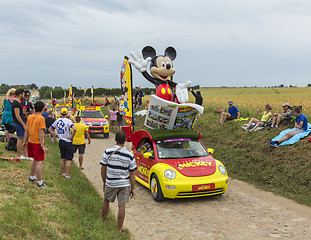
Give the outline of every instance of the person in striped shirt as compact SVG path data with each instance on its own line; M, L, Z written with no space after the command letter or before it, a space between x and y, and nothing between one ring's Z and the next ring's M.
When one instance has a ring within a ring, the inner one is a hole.
M110 148L106 149L101 159L100 164L102 165L101 170L101 174L103 182L104 202L102 208L102 216L104 221L107 216L109 209L109 203L114 201L117 196L118 202L118 231L123 232L122 228L125 217L125 206L129 201L129 199L134 197L135 181L135 171L137 168L134 156L124 145L126 139L126 135L123 131L118 131L115 137L116 145Z

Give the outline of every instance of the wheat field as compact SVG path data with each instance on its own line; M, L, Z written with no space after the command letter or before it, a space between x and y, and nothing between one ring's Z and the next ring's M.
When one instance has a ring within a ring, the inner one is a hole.
M291 88L287 87L285 88L200 88L200 90L204 100L203 105L206 109L213 108L219 108L223 107L228 108L228 101L232 100L235 106L242 109L246 109L250 112L255 112L258 107L263 110L265 105L268 104L272 107L272 112L282 112L282 104L286 102L290 103L291 106L302 106L303 112L307 114L311 114L311 88L306 87L304 88L297 88L295 87ZM189 91L189 102L194 102L194 98Z

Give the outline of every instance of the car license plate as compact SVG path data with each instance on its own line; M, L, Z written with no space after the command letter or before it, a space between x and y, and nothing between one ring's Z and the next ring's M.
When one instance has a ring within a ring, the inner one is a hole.
M211 190L215 189L215 185L213 182L212 184L208 184L194 185L192 187L192 191L202 191Z

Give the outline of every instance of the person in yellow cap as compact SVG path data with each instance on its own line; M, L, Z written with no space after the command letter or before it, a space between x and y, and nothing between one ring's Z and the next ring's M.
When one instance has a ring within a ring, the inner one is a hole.
M62 108L61 111L61 117L54 122L50 127L49 130L52 135L59 139L59 147L61 155L61 159L60 162L62 170L62 176L66 179L70 180L70 173L73 156L73 145L72 140L76 132L76 128L71 120L66 117L68 113L68 109L66 108ZM56 136L55 130L57 131L57 135Z

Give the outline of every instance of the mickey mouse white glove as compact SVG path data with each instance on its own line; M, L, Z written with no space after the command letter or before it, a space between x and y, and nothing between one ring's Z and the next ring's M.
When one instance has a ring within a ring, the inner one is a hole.
M147 69L148 64L151 60L152 59L151 57L147 57L145 60L143 57L141 48L140 50L139 48L137 56L132 50L130 53L132 57L135 60L129 59L128 62L134 65L137 70L141 72L145 72Z
M188 101L189 100L188 97L188 90L187 88L191 85L191 81L187 81L186 83L180 84L180 83L176 85L176 94L177 98L180 103L184 103Z

